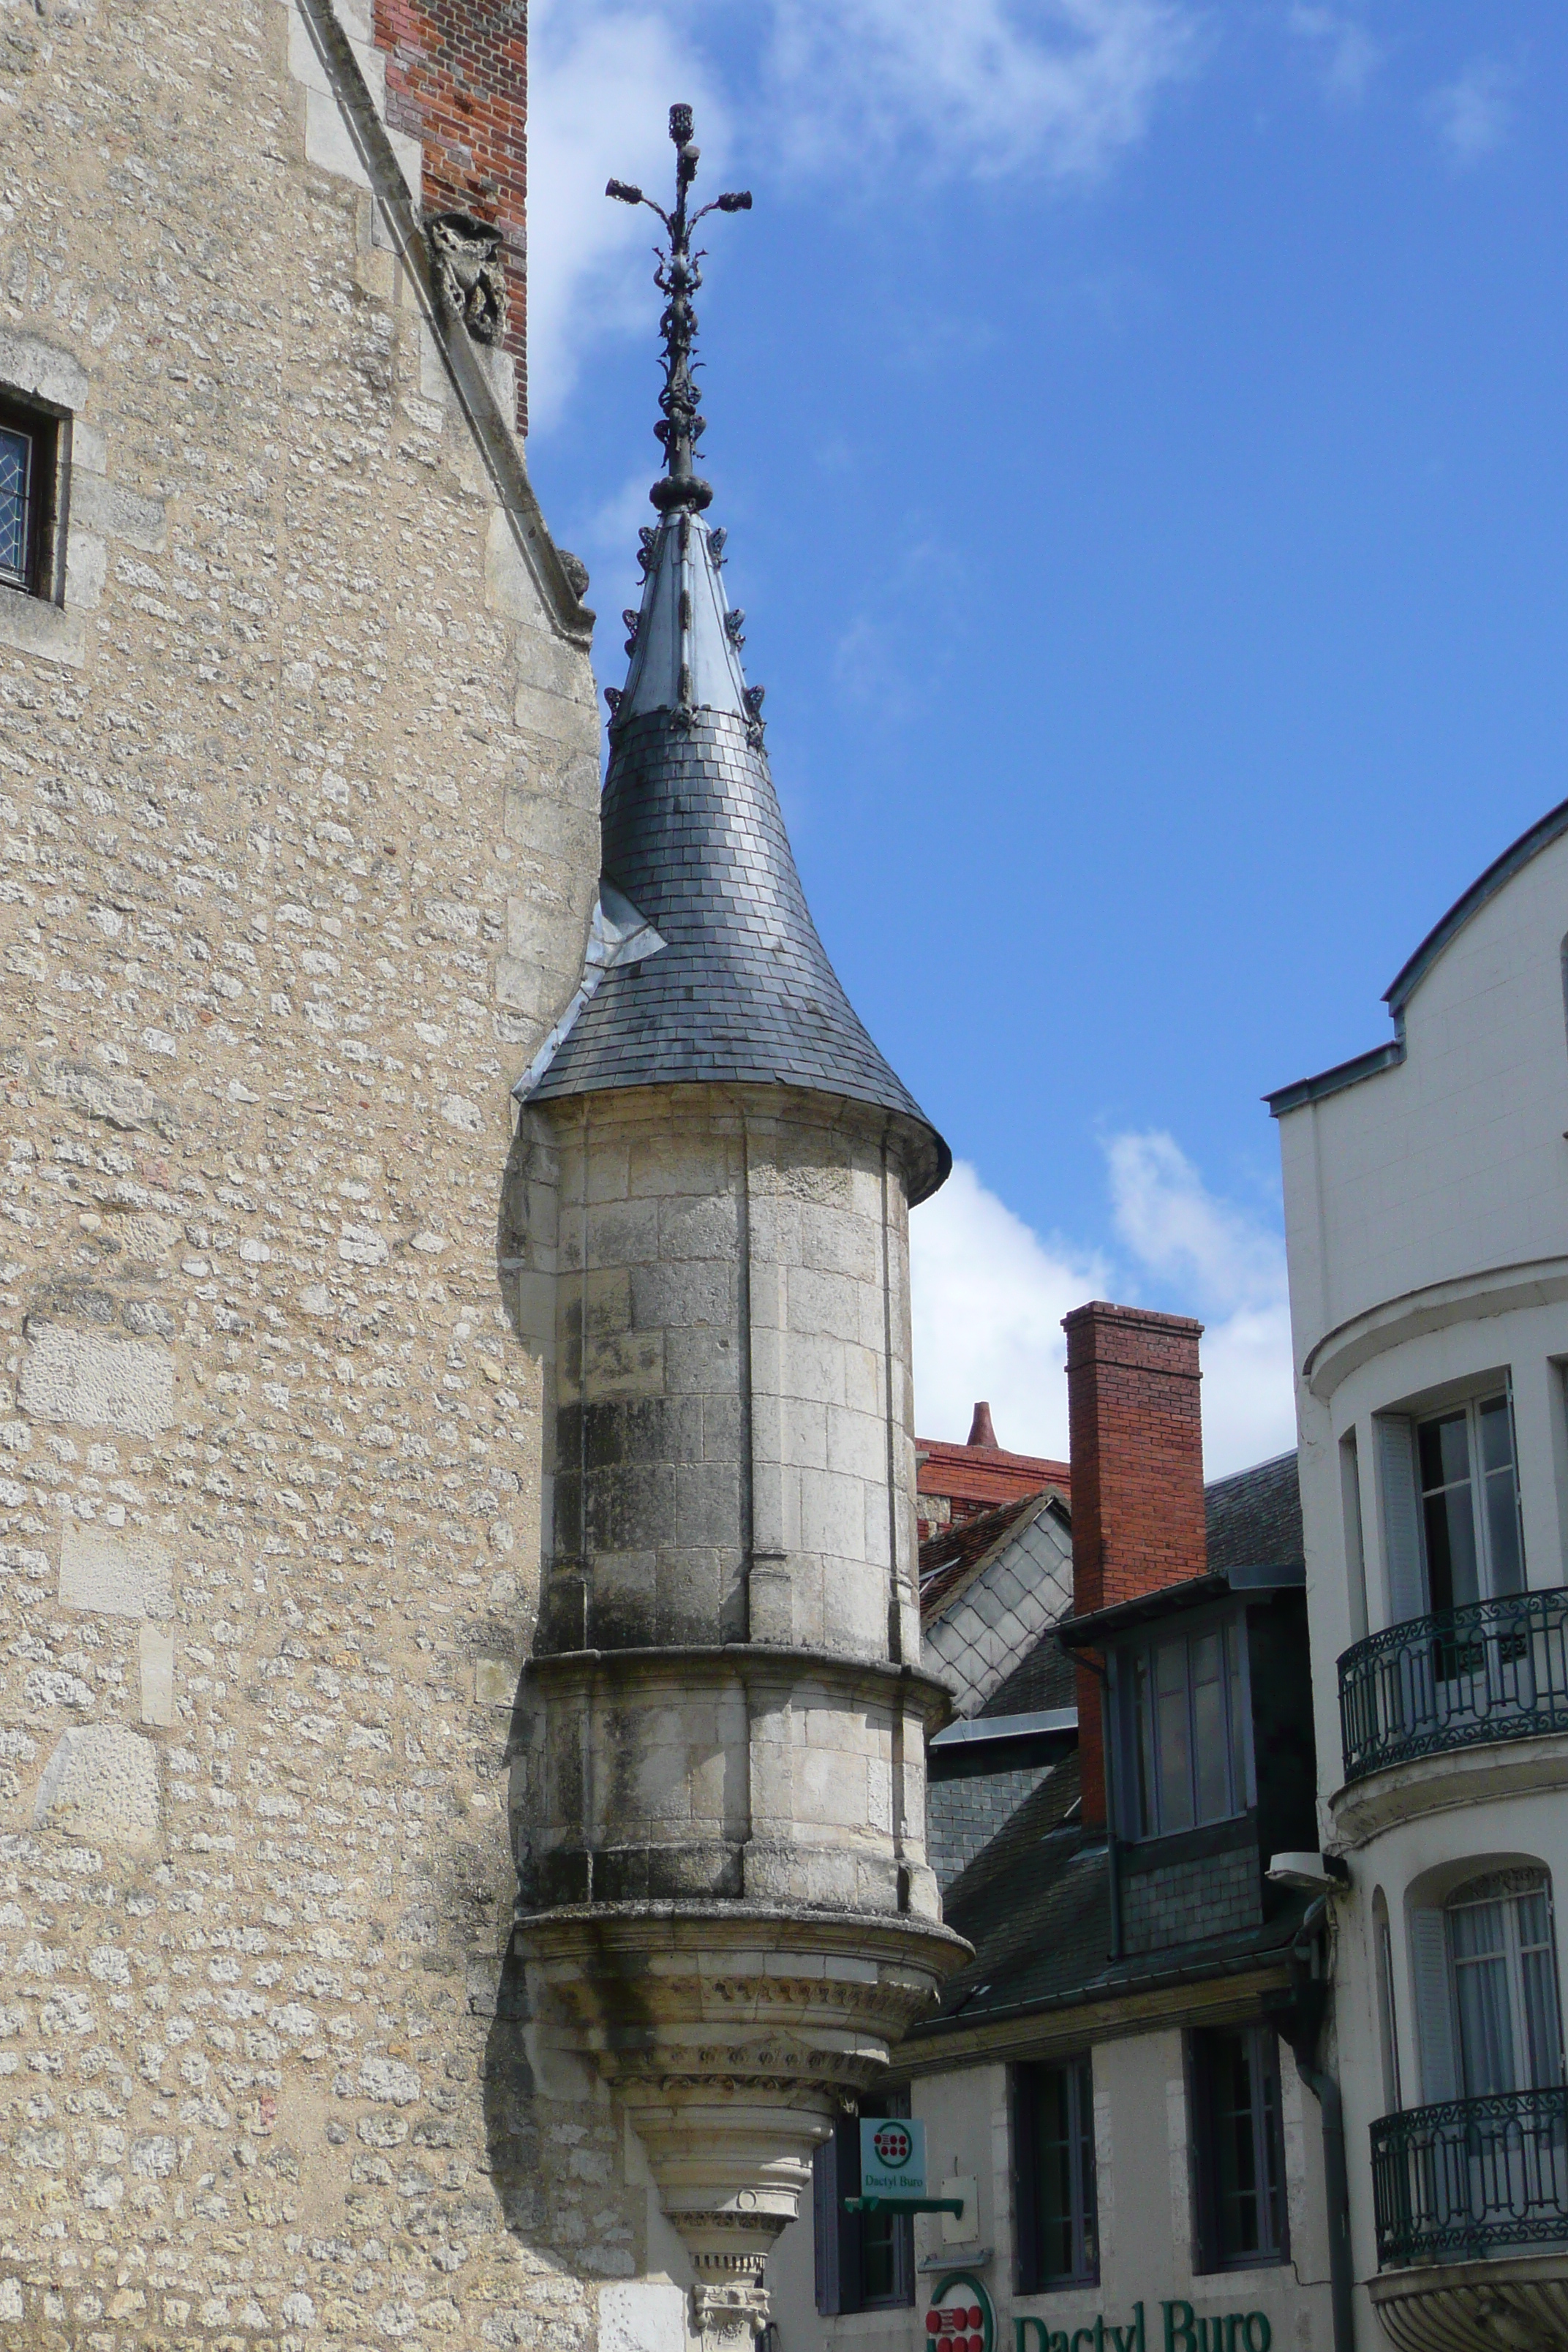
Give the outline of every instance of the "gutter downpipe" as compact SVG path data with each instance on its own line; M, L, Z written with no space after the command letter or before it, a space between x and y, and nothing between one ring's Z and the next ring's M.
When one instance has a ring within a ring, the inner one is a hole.
M1324 1994L1303 2015L1303 2003L1293 2004L1292 2032L1288 2032L1299 2075L1320 2104L1323 2151L1325 2203L1327 2210L1333 2352L1355 2352L1352 2263L1349 2225L1349 2192L1342 2094L1335 2074L1315 2062L1326 1998ZM1306 1943L1311 1930L1324 1928L1328 1897L1321 1895L1305 1915L1300 1935L1291 1951L1295 1967L1310 1966Z
M1118 1960L1124 1957L1122 1912L1118 1837L1116 1833L1117 1801L1114 1769L1115 1744L1110 1719L1110 1681L1108 1666L1094 1662L1084 1651L1073 1650L1069 1654L1075 1664L1081 1664L1100 1681L1104 1694L1101 1725L1107 1818L1106 1824L1111 1947L1110 1959ZM1350 2352L1350 2347L1336 2344L1335 2352Z

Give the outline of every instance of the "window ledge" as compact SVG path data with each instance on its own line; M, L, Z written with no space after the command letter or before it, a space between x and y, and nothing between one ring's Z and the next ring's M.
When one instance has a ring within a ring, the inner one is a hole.
M81 614L17 589L0 588L0 646L41 658L80 668L85 662L88 644L87 627Z

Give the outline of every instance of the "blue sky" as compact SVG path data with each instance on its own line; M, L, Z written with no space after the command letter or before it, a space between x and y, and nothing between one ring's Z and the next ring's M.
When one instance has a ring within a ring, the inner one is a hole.
M534 0L531 469L552 526L592 566L602 681L615 683L654 445L657 301L640 220L601 195L609 172L665 189L668 100L696 105L704 193L750 184L757 209L712 226L701 320L714 518L731 527L730 594L748 610L748 674L768 688L769 750L814 914L857 1008L965 1166L915 1223L918 1396L921 1433L963 1436L972 1398L989 1395L1004 1444L1064 1447L1058 1316L1092 1291L1204 1316L1211 1467L1228 1468L1293 1442L1274 1130L1260 1094L1383 1039L1382 990L1431 922L1507 842L1565 793L1568 362L1568 16L1540 0Z

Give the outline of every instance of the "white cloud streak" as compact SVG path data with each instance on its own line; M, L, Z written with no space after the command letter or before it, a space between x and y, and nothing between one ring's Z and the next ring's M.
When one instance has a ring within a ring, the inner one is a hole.
M1475 165L1495 152L1505 141L1513 121L1512 94L1516 78L1510 69L1493 60L1479 59L1469 64L1454 82L1432 92L1426 101L1426 113L1454 165L1461 170Z
M706 171L722 169L730 114L715 81L678 12L597 0L532 0L530 50L529 352L531 425L545 432L560 417L586 356L601 341L650 326L652 248L658 225L651 214L605 199L607 178L644 182L661 196L671 168L666 125L668 104L679 99L699 108Z
M1099 1296L1199 1316L1206 1325L1202 1345L1205 1466L1212 1477L1287 1451L1295 1442L1291 1349L1282 1240L1261 1218L1211 1193L1172 1138L1159 1132L1114 1136L1106 1146L1114 1248L1099 1252L1041 1237L984 1185L973 1167L960 1161L945 1187L911 1219L911 1272L917 1422L921 1435L962 1439L976 1399L990 1402L1000 1444L1011 1449L1064 1458L1068 1448L1062 1315Z
M1291 32L1309 45L1315 55L1323 89L1330 99L1339 105L1353 105L1364 99L1373 73L1383 62L1385 52L1361 20L1341 9L1294 0L1288 19Z
M544 432L560 417L584 358L602 339L648 325L651 215L605 201L606 178L640 179L657 194L669 177L665 110L678 98L698 109L704 182L717 181L729 146L743 146L751 178L816 170L841 183L893 163L929 178L1026 173L1091 182L1146 132L1160 96L1195 63L1198 17L1190 0L534 0L531 26L530 366L531 425ZM731 66L720 69L721 35Z
M774 0L769 75L779 100L784 143L794 161L843 167L855 158L881 163L891 152L936 174L959 170L987 179L1024 171L1064 178L1100 176L1121 151L1143 137L1159 95L1194 63L1195 17L1176 0Z

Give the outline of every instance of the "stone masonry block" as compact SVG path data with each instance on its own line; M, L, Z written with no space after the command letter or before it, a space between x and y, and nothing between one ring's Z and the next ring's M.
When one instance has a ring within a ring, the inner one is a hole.
M17 1399L23 1412L40 1421L86 1426L107 1426L146 1438L159 1435L173 1420L174 1360L171 1351L153 1342L106 1337L98 1330L79 1329L61 1323L28 1324Z
M63 1733L39 1781L35 1805L36 1826L102 1838L130 1851L151 1844L159 1833L160 1815L156 1755L153 1742L117 1725L91 1725Z
M169 1554L164 1547L150 1537L116 1531L71 1520L62 1529L58 1596L65 1606L108 1614L166 1620L173 1611Z
M174 1692L174 1646L172 1632L155 1624L143 1622L139 1633L140 1708L142 1721L153 1726L171 1727L176 1720Z
M855 1561L862 1556L865 1534L865 1506L861 1481L824 1471L803 1470L799 1475L800 1483L802 1545L805 1549Z

